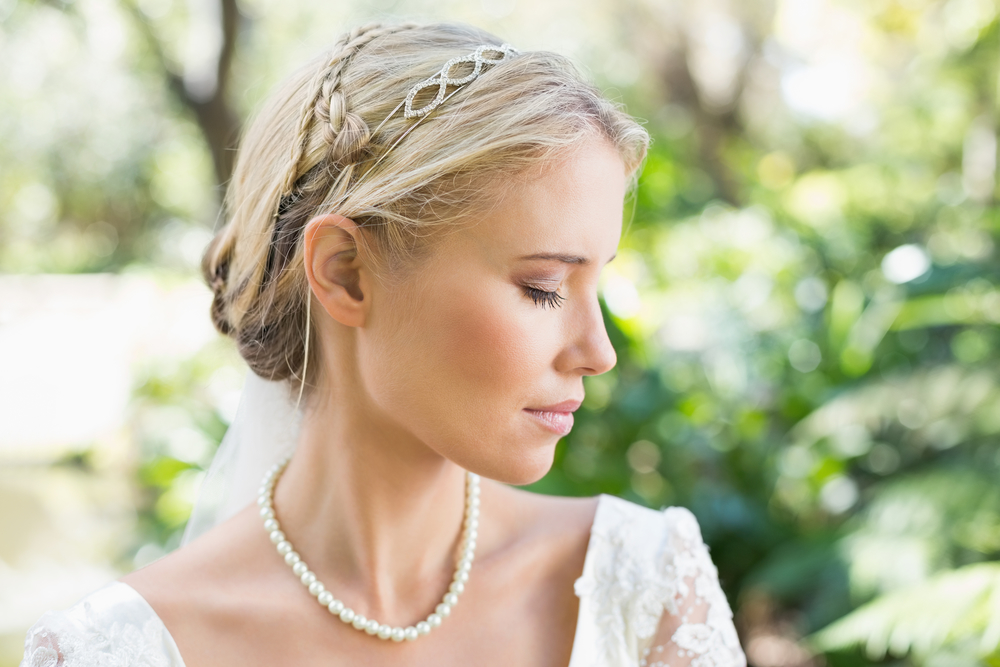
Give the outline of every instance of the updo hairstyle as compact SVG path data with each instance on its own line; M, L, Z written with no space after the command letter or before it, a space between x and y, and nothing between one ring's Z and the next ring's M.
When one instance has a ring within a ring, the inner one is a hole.
M567 151L588 137L603 136L617 149L629 174L634 174L645 155L649 135L639 124L582 78L566 58L544 51L525 52L487 69L418 124L391 151L385 152L417 121L397 112L372 135L415 84L435 74L447 60L473 52L480 44L502 44L494 35L466 25L374 25L353 29L326 52L297 70L273 92L244 134L225 202L227 222L207 248L202 264L203 275L215 294L210 314L217 329L234 340L253 373L270 380L294 379L314 385L318 344L307 354L309 288L304 268L302 229L315 214L334 212L354 220L374 247L371 256L378 259L379 279L397 277L418 259L436 230L455 225L490 207L510 179Z

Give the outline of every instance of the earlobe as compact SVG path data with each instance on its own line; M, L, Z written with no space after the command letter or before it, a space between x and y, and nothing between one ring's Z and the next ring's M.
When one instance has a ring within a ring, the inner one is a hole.
M325 214L312 218L306 225L304 231L304 267L311 290L326 312L335 320L347 326L363 327L370 299L366 299L365 273L359 250L361 230L351 219L337 214Z

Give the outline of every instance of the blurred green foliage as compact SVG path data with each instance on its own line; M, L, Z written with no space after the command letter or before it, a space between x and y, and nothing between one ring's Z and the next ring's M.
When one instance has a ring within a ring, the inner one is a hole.
M566 495L615 494L652 507L681 503L696 512L752 662L758 665L822 664L1000 665L1000 446L998 239L1000 223L996 184L1000 11L993 0L846 0L832 3L751 3L730 13L742 45L729 93L712 93L698 76L697 25L678 13L669 31L641 2L617 7L636 61L649 64L635 80L613 82L633 113L645 118L655 140L634 198L618 258L604 271L602 302L619 365L606 375L586 378L587 397L573 432L560 443L552 471L531 490ZM141 94L106 108L80 110L81 117L45 141L1 127L0 158L7 167L0 189L0 267L8 271L111 271L136 261L192 271L214 215L211 159L191 115L168 100L156 59L118 16L124 50L137 60ZM132 553L138 566L176 545L202 473L225 429L230 399L243 367L222 341L188 362L146 369L136 390L132 420L141 455L142 520ZM823 86L850 92L834 74L789 44L789 15L804 6L832 6L830 30L846 20L858 35L841 60L862 54L865 66L849 73L870 83L860 102L837 111L841 98L823 94ZM74 15L69 5L15 3L7 21L22 21L22 33L8 32L8 51L56 25L55 13ZM244 78L270 54L246 24ZM1 103L25 112L38 106L32 89L10 86ZM181 30L183 10L149 18L164 33ZM88 40L83 18L60 27L64 39ZM827 106L802 103L801 82L812 95Z

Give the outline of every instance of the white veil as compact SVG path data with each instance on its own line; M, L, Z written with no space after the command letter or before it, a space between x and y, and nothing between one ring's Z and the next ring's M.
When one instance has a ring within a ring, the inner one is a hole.
M260 481L267 469L295 448L302 414L296 407L289 384L284 381L268 381L248 370L237 411L214 457L204 480L182 538L181 545L188 543L219 523L224 521L255 500Z

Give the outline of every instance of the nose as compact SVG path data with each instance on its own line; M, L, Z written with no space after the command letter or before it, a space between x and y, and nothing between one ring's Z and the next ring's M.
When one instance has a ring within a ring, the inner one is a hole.
M568 319L566 332L567 342L560 357L559 370L566 372L577 372L583 375L598 375L609 371L616 365L617 356L609 338L598 299L595 295L586 305L582 304L575 316Z

